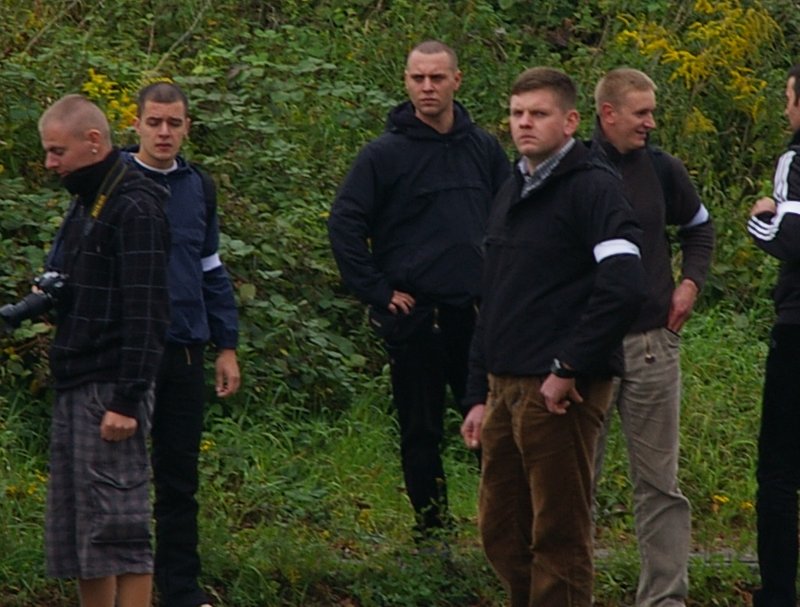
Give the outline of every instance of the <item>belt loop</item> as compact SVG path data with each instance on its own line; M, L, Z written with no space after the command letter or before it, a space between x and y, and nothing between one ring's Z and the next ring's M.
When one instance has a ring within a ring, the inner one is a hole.
M188 366L191 366L192 364L191 352L188 346L184 346L184 350L186 355L186 362Z

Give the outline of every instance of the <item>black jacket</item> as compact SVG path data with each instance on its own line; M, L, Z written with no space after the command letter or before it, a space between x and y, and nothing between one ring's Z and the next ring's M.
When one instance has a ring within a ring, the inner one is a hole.
M762 213L749 219L747 229L757 246L781 262L778 280L773 292L774 303L777 316L776 324L800 324L800 130L794 134L787 151L779 158L775 172L773 197L777 206L777 213Z
M116 150L105 160L70 175L69 179L78 183L77 196L62 226L48 265L69 275L67 307L60 316L50 353L50 365L57 389L70 389L89 382L110 382L115 384L114 398L107 409L132 417L138 412L147 390L154 382L164 345L169 318L169 300L167 287L168 225L163 209L167 196L166 191L136 170L128 170L99 212L99 216L92 222L90 218L101 182L120 158Z
M571 366L581 375L605 377L621 371L620 345L644 298L644 274L637 250L641 234L622 192L620 180L614 171L578 141L543 183L521 200L522 176L518 170L506 183L493 203L488 230L481 308L470 357L470 377L465 405L486 402L486 374L521 376L547 375L555 356Z
M455 104L455 124L449 133L441 134L415 117L412 103L406 102L393 109L389 115L385 132L362 149L342 185L332 208L328 224L330 242L345 285L363 302L385 309L394 290L406 291L418 299L461 306L474 299L478 292L482 259L481 247L490 203L494 195L510 173L508 158L495 138L476 126L462 106Z

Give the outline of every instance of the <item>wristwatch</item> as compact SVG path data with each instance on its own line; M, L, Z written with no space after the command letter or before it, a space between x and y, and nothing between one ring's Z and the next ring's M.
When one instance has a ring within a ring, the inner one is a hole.
M554 358L550 368L550 373L558 377L567 379L576 378L576 370L566 367L558 358Z

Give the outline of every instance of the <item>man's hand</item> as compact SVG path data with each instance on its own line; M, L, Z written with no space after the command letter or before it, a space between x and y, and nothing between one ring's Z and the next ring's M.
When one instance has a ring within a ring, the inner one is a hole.
M552 414L562 415L566 413L569 406L573 403L579 404L583 402L583 398L575 388L575 378L563 378L550 374L543 383L540 389L540 393L543 397L547 408Z
M766 212L774 214L777 212L777 207L775 202L773 198L767 197L762 197L756 201L751 209L750 214L751 216L755 216L761 213L765 213Z
M231 349L221 349L218 354L215 365L215 388L217 396L225 398L237 392L240 386L241 378L235 350Z
M676 288L673 293L668 317L667 328L678 334L691 314L698 295L698 286L690 279L684 279Z
M407 293L400 291L393 291L390 302L387 307L392 314L397 314L400 312L404 314L409 314L415 305L415 300L413 296Z
M124 440L134 435L138 426L138 422L135 418L123 415L113 411L106 411L101 421L100 430L101 439L111 442L116 442Z
M480 448L480 435L485 409L485 404L475 404L470 410L461 425L461 434L464 440L465 444L469 449L476 450Z

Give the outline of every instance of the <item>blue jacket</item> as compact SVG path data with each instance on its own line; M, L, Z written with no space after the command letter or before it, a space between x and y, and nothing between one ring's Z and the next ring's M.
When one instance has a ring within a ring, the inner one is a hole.
M168 269L168 281L171 309L171 320L167 336L168 343L185 345L212 342L219 349L235 349L238 341L238 317L232 284L218 253L219 237L219 225L216 210L216 193L209 187L210 200L206 200L203 184L204 179L199 170L180 157L177 158L178 168L168 173L151 170L136 162L134 155L138 148L130 148L123 153L130 163L170 192L166 213L170 225L171 245ZM211 179L207 179L207 186L213 186Z

